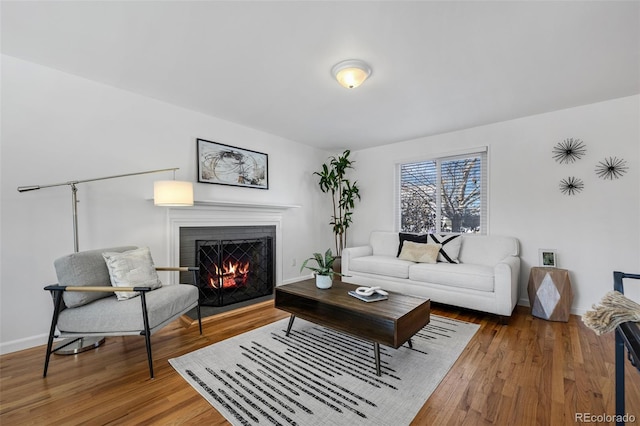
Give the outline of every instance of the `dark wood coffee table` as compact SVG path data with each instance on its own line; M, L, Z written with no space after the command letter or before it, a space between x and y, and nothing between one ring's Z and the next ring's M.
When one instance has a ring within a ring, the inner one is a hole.
M348 290L355 290L359 286L335 281L330 289L317 289L314 279L275 287L275 307L292 314L286 331L288 336L296 316L317 324L341 331L372 342L374 346L375 367L377 375L381 374L379 344L398 348L406 342L411 346L411 337L430 322L430 300L396 293L390 292L387 300L367 303L349 295Z

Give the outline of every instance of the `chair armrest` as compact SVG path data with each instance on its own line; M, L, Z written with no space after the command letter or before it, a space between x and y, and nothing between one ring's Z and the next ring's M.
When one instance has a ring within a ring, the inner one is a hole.
M494 266L494 273L497 275L503 274L507 275L508 274L510 278L508 282L508 286L512 289L519 289L517 284L519 276L520 266L520 259L518 256L514 256L510 255L503 259Z
M640 373L640 328L636 322L626 322L625 323L619 324L616 331L622 338L628 351L628 357L632 365L636 367Z
M640 279L640 274L633 274L625 273L617 271L614 271L613 276L614 274L614 290L624 294L623 279L628 278L636 279Z
M158 271L169 271L188 272L199 271L199 267L156 267L155 269Z
M623 341L628 351L628 356L633 366L635 366L640 372L640 328L637 322L626 322L620 324L616 327L616 331ZM627 278L636 279L640 279L640 274L632 274L614 271L614 290L624 294L623 279Z
M498 315L510 316L517 303L519 294L520 257L516 256L508 256L494 266L494 289L496 297Z
M167 271L172 272L170 271L183 272L191 272L192 274L193 283L188 283L184 285L193 285L198 287L198 275L200 271L200 268L191 266L188 267L184 266L181 267L156 267L156 271ZM178 284L184 284L183 282Z
M342 273L349 274L351 260L355 258L360 257L372 255L373 251L372 247L369 245L365 246L360 246L354 247L344 248L342 252L342 257L341 261Z
M122 287L100 286L69 286L53 285L49 285L44 288L45 290L52 291L67 291L90 292L112 292L121 291L125 292L142 291L149 291L153 290L149 287Z
M354 258L366 256L369 256L373 254L372 246L368 245L363 246L349 247L343 249L343 257L346 253L347 257Z

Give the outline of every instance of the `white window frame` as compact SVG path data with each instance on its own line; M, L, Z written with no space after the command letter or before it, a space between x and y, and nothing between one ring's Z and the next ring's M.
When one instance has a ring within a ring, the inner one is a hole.
M435 156L417 159L405 159L396 163L396 182L395 186L396 196L396 230L402 233L402 213L401 198L402 194L401 183L401 169L404 164L408 164L426 162L436 162L436 174L437 182L441 182L441 165L443 161L462 159L479 155L481 158L481 169L482 189L480 201L481 206L480 230L477 235L485 235L489 234L489 149L487 145L456 152L439 154ZM458 234L459 232L441 232L442 207L441 186L437 184L436 199L436 228L435 232L444 234L449 233Z

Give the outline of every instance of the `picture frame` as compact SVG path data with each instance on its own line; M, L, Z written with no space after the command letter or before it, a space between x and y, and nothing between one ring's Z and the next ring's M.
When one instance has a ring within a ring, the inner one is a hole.
M539 249L539 265L542 267L550 267L554 268L557 267L557 255L556 250L550 249Z
M197 138L198 182L205 183L263 189L268 189L268 155L264 153Z

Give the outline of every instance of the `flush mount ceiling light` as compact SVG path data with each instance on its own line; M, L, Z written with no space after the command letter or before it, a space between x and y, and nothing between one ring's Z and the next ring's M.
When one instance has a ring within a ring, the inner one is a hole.
M370 66L366 63L364 61L352 59L353 60L347 60L337 63L332 69L332 74L343 87L351 89L355 88L362 84L371 74L372 71Z

